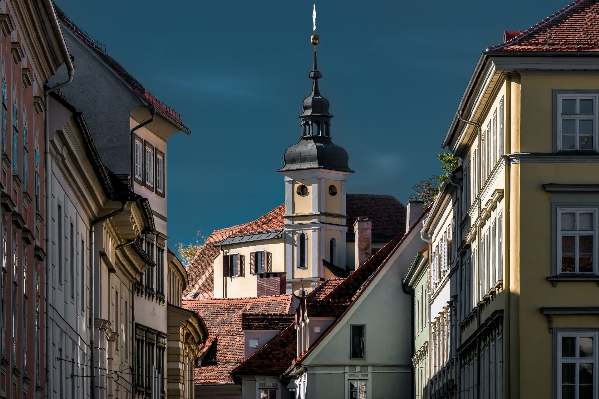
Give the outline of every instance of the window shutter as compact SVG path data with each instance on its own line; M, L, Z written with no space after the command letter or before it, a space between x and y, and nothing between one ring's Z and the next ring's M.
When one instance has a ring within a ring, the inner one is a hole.
M245 255L239 255L238 258L238 276L242 277L245 276Z
M264 256L265 254L266 272L270 273L271 271L272 273L272 253L268 252L265 251Z
M230 256L228 255L223 255L223 277L230 277Z
M249 262L250 268L250 274L252 275L256 274L256 252L251 252L250 255L250 264Z

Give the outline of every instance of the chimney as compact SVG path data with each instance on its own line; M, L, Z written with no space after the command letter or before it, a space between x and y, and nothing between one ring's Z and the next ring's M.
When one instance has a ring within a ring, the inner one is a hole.
M422 216L424 205L423 201L409 201L407 205L406 219L406 223L405 232L407 233L411 227L415 224L418 219Z
M354 223L355 243L355 270L370 257L372 253L372 221L366 217L358 217Z

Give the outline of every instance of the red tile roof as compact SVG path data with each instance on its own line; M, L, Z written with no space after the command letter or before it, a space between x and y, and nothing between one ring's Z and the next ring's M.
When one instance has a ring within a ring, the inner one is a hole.
M196 384L233 384L234 382L231 376L231 371L238 365L244 361L244 348L242 322L244 313L265 314L273 314L279 316L283 314L289 314L292 310L292 294L257 298L193 300L183 302L183 307L196 312L204 321L208 330L208 335L215 340L203 348L204 359L201 367L196 368L194 378Z
M282 314L254 314L242 313L242 330L283 330L294 320L294 316L288 313Z
M290 367L290 361L296 357L297 347L297 330L292 322L280 333L241 364L231 371L232 373L237 374L281 375Z
M357 217L365 216L372 220L372 231L373 239L377 236L386 236L391 238L405 232L406 207L394 197L390 195L356 194L347 194L346 199L346 213L348 217L346 221L349 233L353 235L353 225Z
M158 113L174 124L181 130L187 133L191 132L186 126L182 124L181 115L166 105L153 95L147 90L115 60L106 53L105 48L81 29L53 2L57 18L58 18L62 26L68 29L85 44L115 73L139 96L148 103L154 105Z
M283 204L254 221L214 231L199 249L196 255L189 263L186 268L189 279L188 287L183 293L183 299L207 299L212 297L214 284L213 277L213 264L220 251L214 244L230 237L269 232L279 231L283 229L284 223L285 206ZM406 208L391 195L347 194L346 201L348 219L347 224L351 235L353 223L358 216L366 216L373 220L372 234L374 239L377 236L389 239L405 231Z
M596 0L577 0L528 29L510 38L510 35L506 35L507 42L488 48L486 52L599 52L599 5Z
M297 357L296 341L292 337L291 329L295 338L295 325L291 326L270 341L257 352L233 370L233 374L278 375L283 374L296 364L301 362L324 338L341 319L348 310L357 300L363 291L370 283L375 275L384 267L391 256L401 245L407 235L399 234L365 262L353 273L345 279L337 278L326 281L306 298L308 317L333 317L337 319L306 352ZM427 215L423 214L410 230L419 229L421 225L420 221Z
M186 268L188 273L189 281L188 287L183 293L183 299L205 299L212 298L213 294L213 264L220 251L214 244L230 237L248 234L254 234L264 232L277 231L283 229L285 205L281 205L254 221L214 231L207 239L205 243L200 247L196 255L189 263Z

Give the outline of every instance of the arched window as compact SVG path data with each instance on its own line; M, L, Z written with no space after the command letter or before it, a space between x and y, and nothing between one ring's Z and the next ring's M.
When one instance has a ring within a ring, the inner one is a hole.
M302 137L310 136L309 135L309 124L308 122L304 122L302 125Z
M299 251L299 259L298 268L306 268L306 237L305 233L300 233L298 238L299 244L298 243Z
M336 244L336 240L333 236L333 238L331 238L329 248L329 262L334 265L336 265L337 261L336 256L337 251Z
M330 137L330 126L329 122L325 122L324 127L324 136L329 137Z
M312 124L312 135L315 136L320 135L320 126L318 121L314 121Z

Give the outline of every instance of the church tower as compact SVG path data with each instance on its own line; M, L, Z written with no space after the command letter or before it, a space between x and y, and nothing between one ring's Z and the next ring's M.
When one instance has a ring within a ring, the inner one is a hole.
M285 177L285 224L284 229L285 251L285 268L288 294L303 288L310 292L325 279L333 276L332 270L347 269L346 260L346 181L348 174L353 173L348 164L348 155L345 149L334 144L331 137L331 118L334 116L329 113L329 101L320 94L318 81L322 76L317 67L317 55L316 48L319 42L319 35L313 34L310 40L314 47L314 59L313 68L308 77L313 80L311 94L303 101L300 119L301 132L299 142L287 149L284 155L284 166L279 170Z

